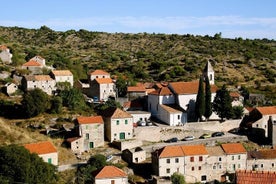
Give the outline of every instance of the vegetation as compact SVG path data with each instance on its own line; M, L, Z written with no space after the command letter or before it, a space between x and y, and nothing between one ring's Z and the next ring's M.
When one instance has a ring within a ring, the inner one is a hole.
M231 119L233 115L233 111L231 103L232 100L228 91L226 88L225 84L221 89L216 92L216 94L215 98L213 102L213 110L221 119L223 122L224 118Z
M172 184L185 184L186 182L185 183L185 178L182 174L178 173L173 173L172 177L171 175L171 180Z
M198 91L197 95L196 100L195 110L197 118L201 121L202 121L202 117L205 113L205 96L203 82L203 77L200 77Z
M212 106L211 99L212 101L211 96L211 89L209 79L210 78L206 77L205 82L205 111L204 115L207 120L208 120L212 113Z
M54 166L45 162L36 154L32 154L27 150L23 147L15 145L10 145L8 146L4 146L0 147L0 183L35 183L39 184L48 183L50 184L55 182L57 178L55 173L56 169Z

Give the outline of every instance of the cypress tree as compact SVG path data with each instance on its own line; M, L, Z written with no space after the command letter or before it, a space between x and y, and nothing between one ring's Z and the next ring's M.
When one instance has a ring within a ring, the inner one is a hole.
M231 102L231 97L225 85L223 85L223 87L219 90L217 91L213 104L213 109L216 113L221 119L222 122L226 117L227 119L231 118L233 115L233 110Z
M212 113L211 95L211 89L209 79L210 78L206 77L205 84L205 111L204 115L207 120L208 120Z
M200 121L202 121L202 116L204 115L205 111L205 100L204 89L203 82L203 78L201 75L199 82L198 92L197 94L196 103L195 110L197 118L199 118Z

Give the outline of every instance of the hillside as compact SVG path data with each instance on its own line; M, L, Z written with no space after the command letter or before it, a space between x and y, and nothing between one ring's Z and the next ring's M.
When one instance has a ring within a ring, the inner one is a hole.
M101 32L91 32L84 30L69 30L65 32L56 32L43 25L40 29L28 29L16 27L0 27L0 44L5 44L12 50L14 65L20 65L30 58L35 55L40 55L46 59L47 65L52 65L57 68L68 68L73 71L75 78L86 78L86 73L91 70L98 69L103 69L114 75L122 74L135 81L187 81L197 79L206 61L210 60L216 73L216 79L218 87L224 84L231 86L245 85L250 88L251 92L265 93L270 99L275 100L276 56L276 41L264 39L260 40L252 40L239 38L233 39L229 39L221 38L221 34L217 34L213 36L203 36L167 34L149 34L145 33L135 34L119 33L113 34ZM7 70L6 66L1 69Z

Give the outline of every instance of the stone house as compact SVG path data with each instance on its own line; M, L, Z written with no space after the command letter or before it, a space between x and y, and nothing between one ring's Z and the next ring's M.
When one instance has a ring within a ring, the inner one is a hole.
M238 143L227 143L220 146L207 147L203 145L175 145L167 146L152 152L152 167L155 175L162 177L170 177L173 173L177 172L184 175L186 182L191 183L202 182L204 183L210 181L216 180L223 181L227 180L225 176L228 173L235 173L236 170L241 169L246 169L247 153L242 144Z
M50 74L50 76L57 82L55 83L59 83L68 82L69 83L71 87L73 87L74 79L73 80L73 75L70 70L52 70Z
M116 141L121 140L129 139L133 138L133 117L128 113L124 111L119 108L109 108L101 112L101 114L104 120L105 135L108 141L112 142L116 140Z
M81 153L89 150L96 147L104 146L104 122L101 116L94 116L86 117L80 116L82 117L78 117L77 116L75 129L77 130L77 137L70 138L66 141L70 143L71 150L75 153Z
M110 77L110 74L102 70L95 70L95 71L90 73L89 78L89 84L90 88L89 89L88 96L93 97L93 99L97 99L100 101L105 101L110 97L116 97L116 89L115 85L113 81Z
M57 166L58 164L58 153L56 149L52 143L48 141L44 141L44 142L33 143L29 144L25 144L24 147L32 153L38 154L38 156L42 158L44 161L45 162L52 164Z
M274 149L260 149L262 150L257 150L249 151L248 153L247 164L247 168L248 170L261 171L276 171L276 150Z
M122 151L122 159L131 164L134 163L140 163L146 160L146 151L141 148L142 147L138 147L134 149L126 149Z
M10 49L5 45L0 45L0 59L1 59L3 63L8 64L12 63L12 59L10 58L12 58L12 54L10 53Z
M4 85L4 92L8 95L10 95L14 93L18 90L18 85L17 85L14 83L8 83Z
M31 59L32 60L30 60L22 65L22 69L24 69L30 71L31 74L42 74L42 70L44 66L40 63L36 61Z
M48 75L27 75L29 76L25 76L22 78L22 82L21 82L23 90L25 91L32 90L36 88L38 88L40 89L49 95L52 95L56 90L56 83L54 79L53 79Z
M145 97L147 95L147 91L145 87L142 83L137 83L136 86L128 86L127 89L127 95L129 100L133 100L133 99Z
M193 81L191 82L171 82L166 85L157 86L156 90L148 94L148 109L152 114L153 117L155 117L165 123L172 126L178 125L182 125L189 121L193 121L196 119L195 112L195 104L199 85L199 81ZM217 89L218 89L216 85L214 85L214 71L210 63L208 61L203 72L204 78L209 77L211 90L211 103L214 99L216 94ZM213 112L209 119L218 119L218 116Z
M145 122L150 121L151 114L149 113L151 112L143 111L127 111L133 118L133 123L135 124L139 122L139 121L143 121Z
M94 184L128 184L128 175L122 170L114 166L104 166L104 167L92 173L92 174L94 178Z
M227 172L230 173L235 173L236 170L242 169L246 169L247 152L241 143L228 143L226 144L222 144L221 146L224 151L226 155Z

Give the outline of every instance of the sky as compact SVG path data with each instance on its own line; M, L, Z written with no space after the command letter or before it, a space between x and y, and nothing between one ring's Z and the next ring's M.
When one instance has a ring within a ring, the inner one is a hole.
M44 25L56 31L65 31L73 29L77 31L83 29L90 31L95 31L113 33L141 33L145 32L150 33L181 34L206 35L212 36L217 33L221 33L222 37L227 38L239 38L260 39L264 38L276 40L276 0L10 0L6 1L2 0L1 7L0 26L14 27L13 26L38 29Z

